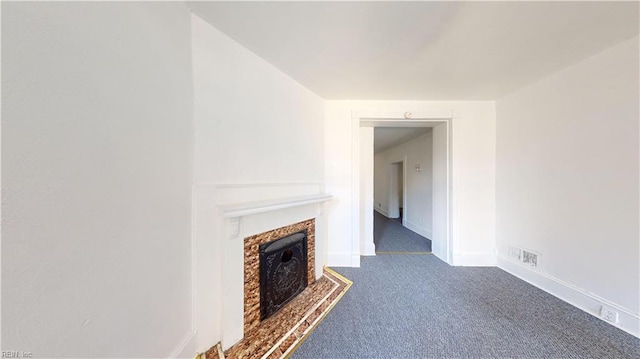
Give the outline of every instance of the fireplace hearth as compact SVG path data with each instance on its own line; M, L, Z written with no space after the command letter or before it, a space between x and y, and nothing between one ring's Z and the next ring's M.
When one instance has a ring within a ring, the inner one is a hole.
M308 283L307 276L308 271L307 252L307 237L306 230L293 234L259 246L260 260L260 320L264 320L274 314L292 299L306 288Z

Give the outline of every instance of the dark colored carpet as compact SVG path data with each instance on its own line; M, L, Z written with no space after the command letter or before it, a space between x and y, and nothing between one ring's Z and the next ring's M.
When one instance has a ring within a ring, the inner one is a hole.
M355 282L343 298L292 356L296 359L313 358L640 358L640 340L560 300L497 268L451 267L432 255L382 255L373 257L362 257L362 268L339 268L335 270Z
M431 252L431 240L424 237L406 228L399 223L384 216L377 212L374 212L374 243L376 248L376 252Z

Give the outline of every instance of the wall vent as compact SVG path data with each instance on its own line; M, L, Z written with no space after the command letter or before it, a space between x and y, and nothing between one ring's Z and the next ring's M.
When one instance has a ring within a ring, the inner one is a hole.
M533 267L537 267L538 265L538 255L535 253L524 250L522 252L521 262L526 265Z
M507 255L510 259L533 268L537 268L539 263L538 262L538 254L533 252L529 251L513 246L509 245L507 249Z

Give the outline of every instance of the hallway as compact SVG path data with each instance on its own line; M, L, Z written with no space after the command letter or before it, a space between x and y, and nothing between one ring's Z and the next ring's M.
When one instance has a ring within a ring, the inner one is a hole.
M377 254L383 254L391 252L397 253L398 252L420 253L431 252L431 240L424 237L406 228L396 221L388 218L377 212L374 212L374 242Z

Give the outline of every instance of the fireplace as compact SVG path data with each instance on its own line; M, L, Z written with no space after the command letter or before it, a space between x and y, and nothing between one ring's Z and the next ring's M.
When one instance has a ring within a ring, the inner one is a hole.
M264 320L276 312L307 287L307 238L306 231L302 231L259 246L260 260L260 319Z
M265 320L277 317L276 313L307 287L315 282L315 219L310 219L244 238L244 257L244 333L250 333ZM274 306L270 309L265 309L265 301L268 301L269 293L265 296L263 284L268 283L262 279L267 274L262 272L263 268L272 271L269 279L278 281L278 290L271 289L271 299ZM285 274L295 270L295 275ZM272 264L268 264L270 257ZM269 318L269 314L274 316Z
M320 182L248 183L234 183L221 184L203 184L194 186L194 248L198 249L194 254L194 317L198 319L198 330L195 334L197 350L205 350L200 344L220 340L223 351L244 340L251 342L262 324L284 327L281 317L307 293L317 280L323 277L323 269L326 259L326 218L324 212L324 203L331 200L332 196L324 193L324 184ZM267 320L260 320L260 290L259 245L305 230L307 231L307 288ZM320 245L316 248L315 226L318 220L320 225Z

